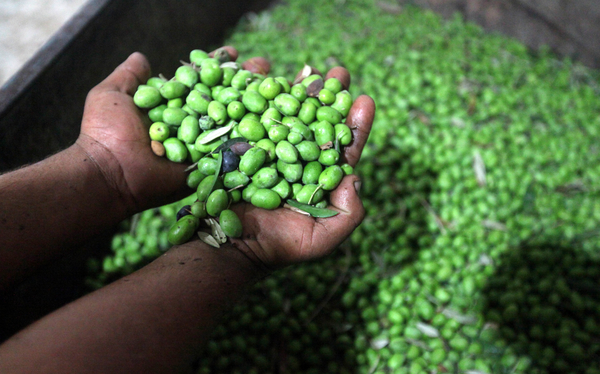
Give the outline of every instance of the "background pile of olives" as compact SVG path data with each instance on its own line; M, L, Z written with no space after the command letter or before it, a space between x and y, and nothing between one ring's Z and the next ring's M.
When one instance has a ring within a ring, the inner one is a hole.
M345 174L352 173L352 168L347 164L340 165L341 148L352 141L352 131L344 122L352 105L352 98L336 77L325 79L306 66L292 84L284 77L269 77L243 69L238 63L230 62L226 49L219 49L212 58L203 50L193 50L189 56L191 63L180 65L171 81L161 76L150 78L146 84L139 86L133 98L135 105L147 110L152 124L149 129L152 149L157 155L166 156L170 161L194 163L187 179L188 187L197 190L195 202L181 208L168 235L170 244L181 244L191 239L200 226L200 220L209 217L218 217L220 221L209 220L212 233L199 233L201 239L217 247L228 237L241 237L243 225L234 211L229 209L230 204L243 200L263 209L276 209L287 199L294 199L293 207L314 216L324 217L336 213L326 209L328 205L326 194L337 187Z
M254 15L241 22L226 42L237 47L241 59L259 55L274 61L272 74L290 76L307 62L322 71L342 63L352 74L351 94L366 93L376 99L377 111L372 133L355 172L363 179L361 195L368 214L364 222L335 253L321 261L283 269L262 282L226 316L202 354L197 373L489 373L600 373L600 245L598 239L600 223L600 74L566 60L558 60L545 49L534 54L519 42L487 33L458 17L446 21L431 12L374 0L327 1L291 0L268 11ZM98 262L90 280L98 286L137 268L168 248L166 233L180 206L189 200L143 212L136 220L123 222L123 231L114 238L112 255Z

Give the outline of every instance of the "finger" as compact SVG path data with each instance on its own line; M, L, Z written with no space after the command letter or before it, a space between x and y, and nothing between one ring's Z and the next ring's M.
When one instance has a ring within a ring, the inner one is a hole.
M224 46L222 47L217 49L209 53L210 58L211 57L214 57L215 53L216 52L223 49L224 50L229 54L231 61L236 61L238 57L238 52L234 47L230 46Z
M243 63L242 66L243 69L256 73L264 75L268 74L270 70L270 63L265 58L261 57L253 57Z
M361 201L358 195L360 188L360 180L358 176L354 175L350 175L345 177L337 188L330 194L330 203L332 208L340 212L338 215L328 218L318 218L315 227L313 235L313 242L323 248L335 248L357 228L365 217L365 210Z
M108 77L95 87L92 91L115 91L125 93L131 96L134 94L138 86L146 82L150 76L150 64L144 55L138 52L131 54L131 55L111 73Z
M327 76L326 74L325 80L329 79L330 78L336 78L342 83L343 89L348 90L351 82L351 78L349 72L345 68L340 66L336 66L328 71Z
M346 119L346 123L352 132L353 140L351 144L344 148L344 152L343 159L349 164L354 167L358 162L363 149L370 133L374 118L375 112L375 104L372 98L366 95L360 95L354 102Z

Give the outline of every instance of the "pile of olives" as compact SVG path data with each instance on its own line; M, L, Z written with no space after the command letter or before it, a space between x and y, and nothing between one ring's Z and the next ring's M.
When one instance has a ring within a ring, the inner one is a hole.
M285 77L269 77L243 69L239 64L231 61L225 48L218 50L212 58L204 51L196 49L190 52L190 63L185 63L177 69L173 78L169 80L161 76L151 78L143 85L139 86L133 98L135 105L146 110L152 123L149 129L152 149L158 155L179 163L194 163L187 179L187 186L197 190L197 199L190 205L183 206L169 232L169 243L181 244L190 240L200 227L201 220L205 219L211 231L198 232L201 239L215 247L226 241L226 237L239 238L242 234L242 223L230 206L243 200L263 209L277 209L287 200L292 208L314 216L323 217L334 215L334 211L328 210L327 194L338 186L344 176L352 173L352 166L340 162L342 148L352 142L352 130L344 123L353 102L351 95L336 77L325 79L307 66L291 84Z
M272 76L291 76L307 62L323 72L339 64L352 72L351 95L368 94L377 101L377 116L355 172L362 180L361 198L368 215L347 241L327 258L282 269L257 284L221 321L201 355L196 373L392 374L514 374L600 374L600 298L596 289L600 281L600 156L600 72L557 57L543 49L533 53L521 43L483 30L458 16L446 20L430 11L392 1L366 0L320 1L286 0L264 12L243 18L224 44L236 46L241 59L259 55L276 62L271 71ZM113 240L111 254L94 262L91 284L96 288L153 260L169 248L168 231L181 205L194 205L195 195L181 201L146 211L125 222Z

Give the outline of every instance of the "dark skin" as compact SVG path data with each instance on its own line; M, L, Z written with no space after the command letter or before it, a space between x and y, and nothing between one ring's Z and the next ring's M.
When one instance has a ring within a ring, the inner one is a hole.
M364 210L357 192L361 186L357 176L346 176L330 198L331 208L341 212L337 217L314 219L283 208L269 211L241 203L234 208L242 220L244 230L243 237L215 249L198 240L174 247L146 267L103 288L71 303L36 322L0 346L0 373L162 373L187 372L220 316L256 282L274 270L296 263L320 258L332 252L364 218ZM191 193L185 185L185 165L176 164L154 155L149 147L148 122L133 103L132 96L138 86L150 77L149 64L143 55L135 53L89 93L86 103L80 137L73 146L39 163L0 176L0 289L7 289L44 264L68 252L70 248L111 227L133 213L174 201ZM345 149L342 159L352 165L357 163L372 125L375 109L373 100L365 95L356 99L346 122L353 129L354 141ZM244 63L244 68L266 74L270 67L264 59L254 58ZM335 76L348 88L351 78L344 68L333 68L325 77ZM225 46L232 58L237 58L237 50Z

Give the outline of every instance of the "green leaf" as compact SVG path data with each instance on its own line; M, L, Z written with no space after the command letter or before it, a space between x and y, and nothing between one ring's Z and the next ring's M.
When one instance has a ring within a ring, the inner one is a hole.
M308 213L313 217L320 218L325 218L332 217L340 213L339 212L332 210L324 208L318 208L311 205L301 203L295 200L288 199L286 202L290 206Z

